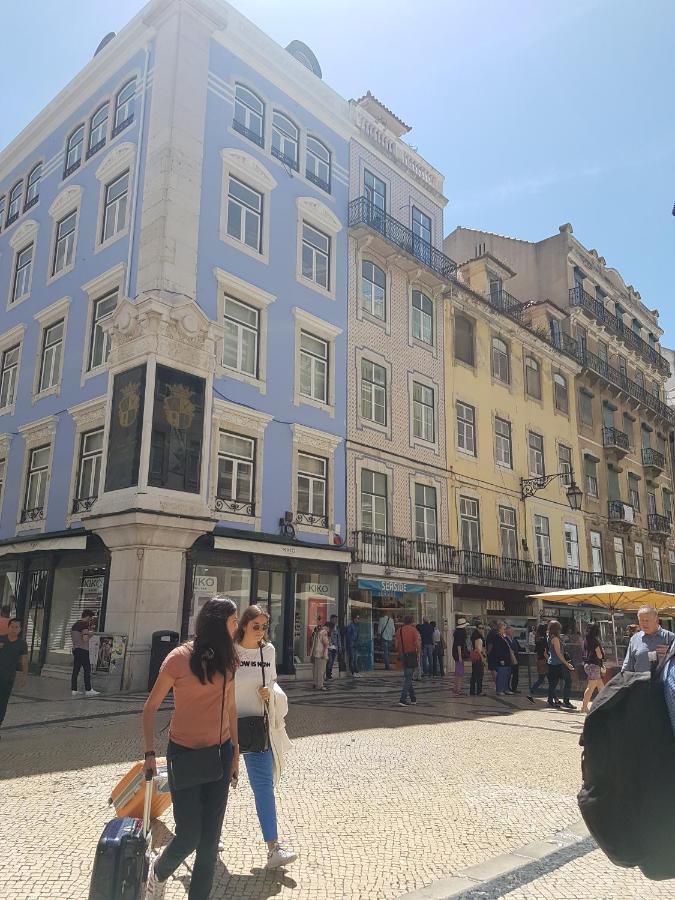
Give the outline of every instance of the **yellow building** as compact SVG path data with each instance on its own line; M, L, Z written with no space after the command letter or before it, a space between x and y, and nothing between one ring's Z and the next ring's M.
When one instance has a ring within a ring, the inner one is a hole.
M581 367L573 351L565 351L556 339L556 323L563 315L548 303L528 308L503 289L503 283L515 273L495 257L485 253L461 265L458 282L446 293L445 320L449 532L451 544L456 547L459 582L454 588L454 614L475 617L506 616L513 624L535 611L527 596L543 586L566 587L578 583L576 572L588 568L583 513L571 508L572 473L580 473L576 401L573 382Z

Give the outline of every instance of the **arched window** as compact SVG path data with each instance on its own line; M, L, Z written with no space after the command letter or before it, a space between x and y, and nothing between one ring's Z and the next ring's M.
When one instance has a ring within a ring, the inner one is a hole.
M500 338L495 336L492 339L491 364L493 377L506 384L510 383L510 366L508 345Z
M541 378L540 367L538 361L529 355L525 360L525 373L526 391L528 395L536 399L541 399Z
M308 135L306 147L306 178L330 194L331 189L331 153L318 139Z
M33 168L28 177L25 204L24 209L26 210L33 206L38 202L39 196L39 187L42 171L42 164L40 163Z
M109 103L107 102L96 111L92 117L90 125L89 142L87 155L91 156L103 147L106 144L109 107Z
M64 172L64 178L71 174L81 165L83 153L83 149L85 130L84 124L82 124L71 134L67 142Z
M474 325L472 321L461 315L454 316L454 354L456 359L464 362L472 366L475 364L474 344Z
M433 330L433 305L431 299L419 291L413 289L412 294L412 336L418 340L431 345L433 344L434 337Z
M9 200L8 204L6 225L8 226L18 219L20 212L21 204L21 200L23 192L23 180L20 180L11 190L9 194Z
M123 86L116 96L115 105L115 113L113 131L113 137L119 133L133 122L135 107L136 77Z
M239 132L260 146L264 147L264 104L258 96L241 84L237 84L235 90L235 106L233 126Z
M569 401L568 396L568 387L566 378L561 373L554 373L554 400L556 409L566 413L568 412Z
M272 129L272 155L279 159L295 170L298 170L298 129L288 118L275 110L273 114Z
M369 260L362 260L362 308L374 317L384 321L386 317L386 279L385 272L379 267Z

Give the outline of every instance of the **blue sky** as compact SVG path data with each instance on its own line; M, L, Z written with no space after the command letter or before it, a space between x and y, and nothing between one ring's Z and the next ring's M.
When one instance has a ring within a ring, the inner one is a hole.
M675 346L675 310L671 272L675 239L675 90L675 4L670 0L577 0L565 4L525 0L250 0L234 4L282 45L297 37L312 46L322 66L325 80L345 97L358 97L369 89L414 128L407 139L444 174L449 203L444 216L446 233L460 223L534 241L557 232L559 224L572 221L575 234L587 247L595 247L640 293L647 306L660 308L665 342ZM109 30L119 30L144 4L139 0L29 0L4 0L0 14L4 73L15 72L10 89L3 83L0 122L0 146L4 146L90 58L101 37Z

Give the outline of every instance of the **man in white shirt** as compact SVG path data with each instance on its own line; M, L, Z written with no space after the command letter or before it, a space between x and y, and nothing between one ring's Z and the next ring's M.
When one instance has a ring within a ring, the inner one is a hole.
M378 625L378 633L382 643L383 657L385 670L390 670L390 645L395 633L395 623L391 616L385 614L380 617Z

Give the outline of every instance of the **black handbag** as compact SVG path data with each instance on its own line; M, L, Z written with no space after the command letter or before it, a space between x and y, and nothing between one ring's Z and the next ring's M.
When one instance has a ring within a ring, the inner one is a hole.
M264 706L264 713L259 716L248 716L238 717L238 733L239 749L241 753L264 752L270 748L269 735L269 723L266 703ZM265 673L262 642L259 647L260 653L262 680L262 686L265 687Z
M223 680L223 689L221 701L221 716L217 744L204 748L194 749L174 745L171 755L167 755L167 772L170 789L178 791L195 787L204 784L220 781L225 775L221 749L220 739L222 735L223 711L225 701L226 681L227 677L224 673Z

